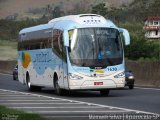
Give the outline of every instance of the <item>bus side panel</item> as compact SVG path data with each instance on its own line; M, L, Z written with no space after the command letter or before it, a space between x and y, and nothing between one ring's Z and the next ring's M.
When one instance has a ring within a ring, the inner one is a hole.
M63 79L63 70L62 61L57 55L53 53L51 48L47 48L49 49L44 49L34 50L19 52L19 67L20 65L19 74L20 80L22 83L25 78L25 76L24 76L28 70L28 72L30 77L30 80L32 85L43 86L48 86L53 87L53 79L54 73L58 73L57 74L59 78L60 86L62 87L64 86Z

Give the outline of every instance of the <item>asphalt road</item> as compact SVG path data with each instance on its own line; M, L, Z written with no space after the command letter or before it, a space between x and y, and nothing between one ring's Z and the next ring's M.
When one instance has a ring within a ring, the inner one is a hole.
M154 113L160 114L160 89L152 88L148 88L136 87L135 89L131 90L126 87L126 88L118 90L111 90L110 94L108 97L104 97L100 96L99 92L83 91L75 92L73 93L69 96L57 96L52 89L48 88L43 90L39 92L28 92L27 87L23 85L17 81L13 81L11 75L0 74L0 89L11 90L11 92L9 91L1 91L1 98L0 96L1 101L0 104L3 103L3 99L4 97L4 101L8 96L8 100L11 99L13 91L18 91L27 93L31 93L31 98L38 100L37 96L33 95L34 94L42 95L43 97L42 101L40 102L50 101L50 99L53 99L59 103L56 104L61 104L58 102L62 102L61 106L57 106L60 107L56 109L60 110L60 108L62 108L64 112L64 107L63 103L65 100L65 103L68 102L68 104L75 103L77 107L80 105L82 109L82 111L88 109L88 111L92 111L96 114L96 111L103 111L107 110L111 112L109 113L113 113L120 114L128 112L129 113L134 114L137 112L141 111L145 112ZM23 97L25 98L27 94L22 93L16 93L15 95L17 100L18 95L20 98ZM25 107L27 106L23 106L24 109L29 109ZM52 106L53 109L57 108L54 106ZM20 106L12 106L16 108ZM35 107L35 111L37 109L36 105ZM43 108L49 106L42 106ZM8 103L4 103L5 106ZM101 113L99 112L97 112L97 113ZM105 110L104 109L105 106Z

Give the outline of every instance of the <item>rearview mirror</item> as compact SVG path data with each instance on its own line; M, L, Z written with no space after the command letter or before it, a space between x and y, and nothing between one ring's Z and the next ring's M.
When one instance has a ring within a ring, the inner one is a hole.
M129 45L130 43L130 36L128 30L127 30L123 28L119 28L119 33L120 31L123 35L125 41L125 45Z
M67 29L66 31L65 29L63 34L64 42L64 46L70 47L69 46L69 37Z

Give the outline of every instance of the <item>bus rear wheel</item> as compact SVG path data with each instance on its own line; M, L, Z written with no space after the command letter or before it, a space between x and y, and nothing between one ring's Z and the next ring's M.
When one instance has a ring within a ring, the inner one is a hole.
M29 91L40 91L41 89L41 87L37 86L32 86L30 82L30 77L27 73L26 80L27 86Z
M111 90L100 90L101 97L102 96L108 96L110 91Z

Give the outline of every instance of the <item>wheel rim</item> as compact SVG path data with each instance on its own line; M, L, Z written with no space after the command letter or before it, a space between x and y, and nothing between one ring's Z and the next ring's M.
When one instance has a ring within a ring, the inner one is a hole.
M31 83L30 85L30 79L31 78L27 77L27 85L30 90Z
M28 82L28 88L30 88L30 82Z

